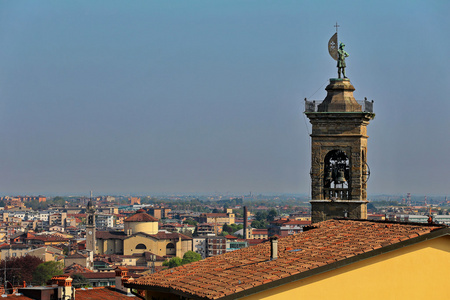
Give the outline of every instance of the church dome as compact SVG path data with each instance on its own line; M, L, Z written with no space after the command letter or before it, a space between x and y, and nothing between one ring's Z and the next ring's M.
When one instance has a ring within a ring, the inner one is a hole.
M158 223L158 219L148 214L142 209L140 209L133 215L129 217L124 220L124 229L128 236L129 235L141 232L149 234L157 234L159 229Z

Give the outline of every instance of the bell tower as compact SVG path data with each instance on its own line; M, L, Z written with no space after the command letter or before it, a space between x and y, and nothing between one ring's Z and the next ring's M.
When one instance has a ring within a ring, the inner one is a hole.
M309 101L305 98L305 113L312 125L311 144L311 189L312 223L318 222L337 217L345 217L359 219L367 219L367 181L370 174L370 170L367 164L367 126L373 117L373 101L356 101L353 95L354 88L349 79L344 76L344 78L332 78L326 88L327 96L323 101Z
M86 228L86 250L92 251L94 255L96 251L96 240L95 233L96 235L95 216L95 208L92 202L92 200L90 200L87 205L86 210L87 221Z

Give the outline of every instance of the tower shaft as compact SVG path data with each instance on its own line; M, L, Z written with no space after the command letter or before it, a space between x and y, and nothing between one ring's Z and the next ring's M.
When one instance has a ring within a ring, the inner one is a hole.
M360 105L353 96L354 87L348 79L330 79L330 83L326 89L328 93L324 101L318 105L307 101L305 113L312 124L311 145L311 189L312 223L326 220L334 217L367 218L367 181L369 174L367 162L367 126L373 117L371 110L373 104L365 100Z

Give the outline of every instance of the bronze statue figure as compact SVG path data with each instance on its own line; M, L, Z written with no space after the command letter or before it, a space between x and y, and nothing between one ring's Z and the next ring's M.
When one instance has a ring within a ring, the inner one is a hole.
M338 78L341 78L341 73L342 71L343 78L347 78L345 71L346 64L344 59L350 55L344 50L345 44L341 42L339 46L338 53L338 59L337 63L338 71Z

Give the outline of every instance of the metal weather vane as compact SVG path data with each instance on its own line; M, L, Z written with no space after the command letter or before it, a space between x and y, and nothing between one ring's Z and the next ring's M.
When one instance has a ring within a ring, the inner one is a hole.
M343 76L342 77L347 78L345 71L346 64L344 59L350 55L344 50L345 44L341 42L338 48L338 27L340 27L336 21L336 25L333 26L336 28L336 33L331 37L328 43L328 50L330 55L333 59L337 61L338 74L338 78L341 78L341 72Z

